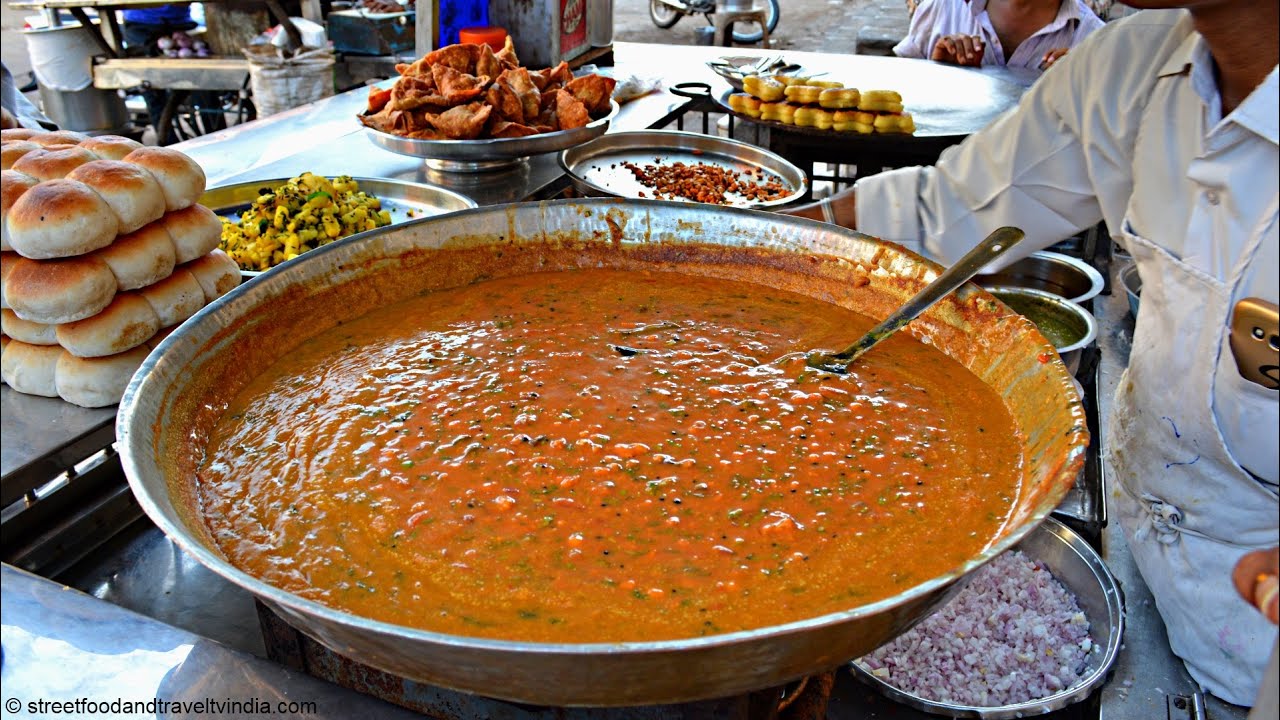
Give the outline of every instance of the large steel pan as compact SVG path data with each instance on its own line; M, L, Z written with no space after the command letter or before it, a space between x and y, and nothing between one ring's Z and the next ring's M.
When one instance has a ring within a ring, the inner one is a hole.
M223 399L304 337L424 290L465 284L483 278L576 266L667 267L770 285L848 306L879 320L936 274L938 267L894 245L823 224L760 212L650 201L595 199L482 208L365 233L321 248L265 274L206 307L161 344L134 377L119 408L118 437L124 468L142 508L165 533L205 566L250 591L302 631L343 655L410 679L505 699L548 705L638 705L719 697L772 686L842 664L900 633L944 599L957 580L1020 540L1060 502L1081 466L1088 439L1082 407L1068 373L1033 326L970 284L907 328L964 364L1002 396L1025 436L1025 479L1002 535L982 553L958 568L885 600L783 625L688 640L602 644L538 644L444 635L366 619L283 592L235 568L221 555L201 519L193 481L201 437L219 412Z

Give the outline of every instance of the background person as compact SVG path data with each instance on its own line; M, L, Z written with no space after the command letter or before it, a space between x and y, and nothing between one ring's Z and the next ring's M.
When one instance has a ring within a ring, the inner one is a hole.
M163 55L163 51L158 48L156 41L177 32L184 32L196 28L197 24L193 20L188 2L124 10L122 34L125 44L131 53L152 57ZM141 93L147 108L149 119L157 134L157 145L167 145L177 141L172 127L158 127L168 95L165 91L146 89Z
M0 105L4 109L0 115L0 125L5 129L21 127L56 130L58 126L44 114L20 92L8 67L0 62Z
M1014 224L1028 233L1016 254L1024 256L1105 220L1113 238L1132 254L1144 284L1128 368L1118 384L1105 445L1115 484L1110 498L1136 564L1153 594L1173 649L1198 683L1227 702L1250 705L1275 641L1277 628L1256 612L1243 612L1230 575L1236 562L1250 551L1278 545L1278 437L1280 395L1242 376L1229 341L1235 302L1252 297L1276 304L1280 290L1280 261L1277 200L1280 195L1280 80L1280 3L1245 0L1183 0L1189 11L1145 11L1110 24L1094 34L1026 92L1017 109L943 154L935 166L898 169L860 180L853 189L794 213L821 220L825 202L836 221L950 262L996 227Z
M894 47L895 56L927 59L967 66L995 65L1017 68L1040 69L1047 67L1104 24L1082 0L923 0L912 16L907 36Z

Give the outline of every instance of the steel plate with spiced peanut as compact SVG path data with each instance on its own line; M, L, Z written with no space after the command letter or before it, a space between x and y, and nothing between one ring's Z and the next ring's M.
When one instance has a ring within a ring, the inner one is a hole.
M587 195L694 202L742 208L776 207L797 201L807 193L807 177L798 167L778 155L742 142L695 133L668 131L636 131L610 134L560 153L561 164L577 189Z

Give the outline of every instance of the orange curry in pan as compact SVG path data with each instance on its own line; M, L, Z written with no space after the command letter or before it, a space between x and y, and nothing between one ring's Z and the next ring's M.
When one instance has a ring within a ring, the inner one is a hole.
M872 325L864 316L807 297L729 281L656 271L581 270L523 275L420 296L338 326L301 344L240 391L218 422L199 470L199 495L211 534L232 563L281 589L370 618L459 635L551 642L642 641L696 637L795 621L885 598L949 570L979 553L999 532L1022 482L1022 441L1000 397L959 364L903 333L891 338L840 377L806 369L802 358L770 362L790 352L842 346Z

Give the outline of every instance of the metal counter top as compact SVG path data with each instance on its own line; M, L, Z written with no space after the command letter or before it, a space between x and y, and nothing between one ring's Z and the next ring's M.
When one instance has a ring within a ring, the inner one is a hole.
M3 664L0 668L6 717L40 717L56 714L103 717L182 717L202 715L230 717L301 715L316 718L374 717L395 720L420 717L414 713L284 668L276 664L167 625L6 565L0 568L5 600L0 608L0 643L3 647ZM70 712L39 703L78 703ZM134 713L123 703L136 703L145 709Z

